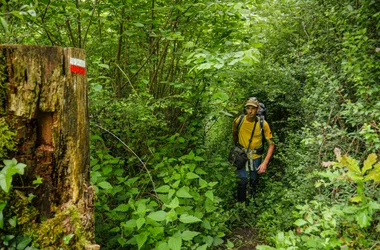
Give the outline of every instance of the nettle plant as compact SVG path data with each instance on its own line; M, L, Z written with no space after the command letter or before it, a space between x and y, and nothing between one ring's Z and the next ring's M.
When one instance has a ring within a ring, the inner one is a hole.
M208 176L203 167L206 163L205 159L191 152L178 158L172 158L164 157L162 161L154 166L150 166L152 180L145 171L133 176L126 174L124 161L119 158L114 158L107 152L98 152L97 156L103 157L102 162L93 158L91 178L92 182L96 186L98 201L96 205L96 232L99 242L105 240L102 246L108 249L131 247L139 249L196 249L201 250L222 244L227 229L225 225L228 216L221 206L221 199L215 195L217 182L207 180Z
M304 205L297 206L298 211L296 212L297 220L293 223L296 227L296 233L292 230L285 232L279 232L273 240L275 244L276 248L265 246L260 246L256 249L262 250L273 249L335 249L339 247L341 249L359 249L370 248L377 244L377 238L379 230L380 217L378 212L380 209L380 203L377 191L380 180L380 162L375 154L370 154L361 167L358 161L346 155L341 156L340 150L334 149L338 162L324 162L323 165L328 169L318 174L325 178L320 180L316 183L316 187L330 187L330 196L317 197L313 200Z

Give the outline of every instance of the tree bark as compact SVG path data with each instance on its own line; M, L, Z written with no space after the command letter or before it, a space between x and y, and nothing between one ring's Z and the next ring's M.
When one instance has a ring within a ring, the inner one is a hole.
M84 50L72 48L28 46L20 45L0 45L0 85L5 92L5 100L0 101L0 117L6 117L7 122L16 131L17 151L9 154L9 158L15 157L19 162L27 164L24 175L14 181L13 185L17 190L17 186L37 196L33 199L33 205L39 210L39 215L35 222L41 224L43 219L53 219L61 212L69 209L74 210L81 220L79 224L86 233L85 240L89 245L83 248L93 249L90 245L94 240L93 190L90 184L89 171L89 127L87 89L87 80L84 67L75 68L79 61L83 67L85 55ZM67 235L78 230L78 223L74 226L64 215L61 223ZM32 182L39 176L44 180L36 189Z

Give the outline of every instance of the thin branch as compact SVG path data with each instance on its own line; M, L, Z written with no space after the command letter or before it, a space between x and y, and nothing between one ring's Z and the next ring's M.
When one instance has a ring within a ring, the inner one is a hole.
M84 50L86 42L88 33L89 31L90 25L91 27L92 20L94 16L96 8L98 1L99 0L95 0L91 16L88 24L87 29L84 36L83 41L83 46L82 46Z
M155 184L150 173L150 172L145 164L137 154L124 142L118 137L114 134L108 130L99 125L95 124L93 124L97 127L105 131L110 134L114 137L120 142L124 145L125 148L135 156L137 157L137 158L143 166L147 173L149 177L152 184L155 195L157 196Z

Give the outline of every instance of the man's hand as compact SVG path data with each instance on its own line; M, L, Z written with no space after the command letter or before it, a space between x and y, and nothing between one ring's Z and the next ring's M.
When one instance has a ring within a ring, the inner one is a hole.
M264 162L260 164L257 171L259 175L260 174L265 173L266 172L267 164L268 163Z

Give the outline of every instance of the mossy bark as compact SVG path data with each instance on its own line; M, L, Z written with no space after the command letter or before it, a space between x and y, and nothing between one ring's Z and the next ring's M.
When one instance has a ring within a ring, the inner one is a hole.
M88 242L93 242L94 238L93 199L93 190L89 182L89 127L87 89L87 80L85 74L78 74L70 71L70 58L85 60L85 54L83 50L74 48L48 47L16 45L0 45L0 95L2 99L0 103L0 117L4 117L17 134L16 138L17 148L16 152L8 154L9 158L15 157L19 162L27 164L26 173L19 179L15 179L13 183L14 188L36 195L32 202L39 212L36 224L54 217L59 212L69 207L74 208L79 214L82 226ZM67 220L61 222L65 227L65 234L75 233L75 225L67 225ZM38 176L42 177L43 183L36 188L32 183Z

